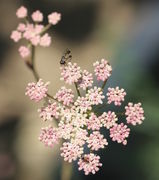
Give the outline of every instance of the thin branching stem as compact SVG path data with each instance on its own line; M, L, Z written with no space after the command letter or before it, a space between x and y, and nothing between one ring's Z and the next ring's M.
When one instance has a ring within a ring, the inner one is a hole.
M35 47L33 46L31 46L31 63L32 69L31 67L34 76L37 82L39 80L40 78L40 77L37 71L36 72L35 61ZM48 93L47 92L47 97L52 99L56 101L57 101L53 96Z
M79 91L77 83L75 81L74 85L75 83L75 86L78 96L82 97L81 96L80 91Z
M102 89L103 91L107 82L107 78L103 83L102 87L101 87Z

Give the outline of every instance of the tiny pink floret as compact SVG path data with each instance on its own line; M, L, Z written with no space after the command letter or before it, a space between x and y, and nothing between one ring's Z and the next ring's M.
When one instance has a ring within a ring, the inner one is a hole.
M34 22L42 22L43 20L43 14L38 10L37 10L31 14L33 15L31 16Z
M17 10L16 15L18 18L25 18L27 15L27 9L23 6L22 6Z
M24 46L20 46L19 50L18 50L20 54L21 57L24 58L28 57L30 54L30 49L28 47Z
M23 32L25 31L26 27L27 26L23 23L19 23L18 27L17 28L18 31Z
M46 47L50 46L51 42L51 37L47 34L49 33L46 33L41 37L40 42L40 46Z
M61 14L56 12L54 12L49 15L48 16L48 22L53 25L56 25L61 19Z
M21 32L19 32L15 30L13 31L12 32L10 38L14 40L14 42L18 42L21 38L22 37Z

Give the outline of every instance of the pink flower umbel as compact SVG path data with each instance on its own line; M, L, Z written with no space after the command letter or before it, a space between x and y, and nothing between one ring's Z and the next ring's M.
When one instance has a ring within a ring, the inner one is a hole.
M70 139L73 133L71 132L73 132L73 128L72 124L66 123L61 122L60 124L59 122L58 133L60 138L66 139Z
M49 102L49 104L45 107L43 107L37 111L40 112L40 116L44 121L49 120L53 120L53 118L59 119L58 118L60 113L59 112L59 108L56 102L53 103Z
M84 170L85 175L87 175L91 173L94 174L98 171L99 171L99 169L102 165L99 160L100 160L100 157L92 153L88 154L86 154L81 158L79 159L78 164L79 166L79 170Z
M105 97L103 94L102 89L95 86L95 87L87 91L89 92L86 94L86 96L91 103L92 105L96 105L101 104L103 103L102 99L106 98Z
M81 77L81 70L79 66L78 67L76 63L72 64L70 61L67 66L62 66L60 69L62 70L61 75L62 76L61 79L62 81L63 79L66 83L71 85L72 84L76 82L78 82L78 81Z
M84 112L85 113L89 110L90 111L92 109L90 101L85 97L77 97L79 98L75 101L74 105L76 106L76 110L77 110L83 113Z
M106 112L108 113L104 112L101 116L98 117L102 124L102 125L108 129L116 124L116 122L118 119L115 113L110 111Z
M41 32L43 28L43 25L39 25L29 24L29 22L26 26L25 32L24 32L23 36L26 40L30 40L36 36L40 36L39 35Z
M73 104L73 101L74 95L72 90L70 89L68 89L63 86L62 88L61 86L61 88L56 94L54 97L56 99L60 102L62 102L64 105L69 106L72 102Z
M18 18L25 18L27 15L27 9L23 6L22 6L17 10L16 14Z
M39 44L40 40L40 36L38 35L35 36L30 39L30 42L33 44L31 45L37 46Z
M41 128L41 132L39 138L40 141L45 144L45 146L53 147L54 145L58 143L58 138L59 140L57 129L50 126L49 127Z
M134 104L132 103L128 103L128 104L125 108L126 110L125 115L127 116L126 119L128 124L130 124L134 125L134 126L138 124L142 124L143 120L145 119L144 115L144 111L142 107L141 108L141 103Z
M18 42L21 38L22 37L20 32L19 32L15 30L16 31L12 31L12 33L10 37L12 37L10 38L14 40L14 42Z
M111 104L113 101L116 106L120 106L122 101L124 101L124 96L125 98L126 93L122 87L122 89L118 89L120 88L118 87L114 88L108 88L108 93L107 94L108 100L108 104Z
M54 12L49 15L48 16L48 22L53 25L56 25L61 19L61 14L56 12Z
M18 50L22 58L25 58L29 56L30 54L30 49L28 47L24 46L20 46L19 50Z
M28 86L27 86L25 95L29 96L31 100L35 100L33 101L38 102L41 100L45 97L47 96L47 94L49 82L44 83L42 80L43 79L38 79L40 80L36 83L33 82L28 84Z
M83 155L83 147L81 147L78 145L73 143L65 142L64 142L62 147L59 149L62 151L61 156L64 157L64 160L69 162L69 163L73 161L74 161L81 156L82 153Z
M85 175L96 173L102 165L100 162L100 157L92 152L107 148L108 144L106 137L107 132L102 134L102 130L110 133L111 140L126 145L130 130L126 124L122 123L117 123L118 119L122 121L122 116L126 115L126 120L127 124L135 125L143 123L144 117L144 111L140 103L135 104L129 103L125 108L125 112L116 111L112 112L109 104L113 103L119 107L124 100L126 93L124 89L119 89L119 87L112 88L108 87L107 100L103 93L108 79L112 73L112 68L108 61L104 59L97 61L93 64L94 68L94 74L90 73L86 70L82 70L76 63L72 62L72 52L68 49L64 52L59 61L61 73L61 79L67 84L74 86L73 91L72 89L68 89L64 86L61 87L54 96L48 93L48 88L49 82L43 82L35 66L35 54L37 51L37 46L48 47L51 43L51 37L48 33L49 28L58 23L61 19L61 13L54 12L48 15L48 24L44 25L42 23L44 18L42 13L38 10L34 11L29 17L26 7L22 6L17 10L16 14L18 18L21 18L21 21L17 27L16 30L12 31L10 38L16 43L20 40L25 41L25 45L21 45L19 48L19 52L22 58L24 58L25 63L35 77L38 82L32 82L27 85L25 94L33 101L38 102L44 99L44 104L38 109L39 115L45 123L50 124L46 127L42 128L40 133L39 140L46 146L52 147L60 141L62 142L61 155L66 162L78 161L79 169L84 171ZM94 75L96 76L97 81L93 82ZM74 91L78 92L76 95ZM55 72L53 67L52 71Z
M83 146L86 142L87 138L88 139L87 135L88 137L88 133L87 130L80 128L76 129L75 128L75 133L72 139L71 140L72 142L80 146Z
M104 135L100 134L100 132L99 131L95 131L88 137L87 144L88 142L88 147L92 150L98 151L99 149L104 148L107 144L108 146L108 143L106 139L105 140Z
M78 83L79 87L83 89L84 90L85 90L89 87L91 87L93 83L93 79L92 74L85 70L82 72L82 76L81 79L79 79Z
M131 130L127 127L128 126L123 124L123 123L119 124L115 124L111 129L110 127L110 136L112 139L112 141L117 141L118 143L122 143L124 145L128 144L127 143L126 137L127 138L128 138L130 131Z
M103 59L102 58L101 62L97 61L92 65L96 68L94 70L96 77L97 75L97 80L105 81L106 80L111 76L112 68L108 62L107 60Z
M87 120L87 128L93 130L99 130L102 126L102 125L98 117L92 112L90 116Z
M43 14L38 10L36 10L36 11L32 13L32 18L34 22L42 22L43 20Z

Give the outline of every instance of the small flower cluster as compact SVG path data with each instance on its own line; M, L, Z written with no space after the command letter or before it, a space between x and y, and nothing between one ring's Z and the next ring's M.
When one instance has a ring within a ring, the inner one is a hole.
M56 25L61 19L61 14L56 12L54 12L48 15L48 25L44 26L42 23L43 19L43 13L38 10L34 11L31 16L32 22L29 22L28 11L26 7L23 6L19 8L16 13L17 18L19 18L23 21L17 26L16 30L12 31L10 38L11 37L15 43L22 39L25 39L27 43L27 45L23 45L19 47L19 52L22 58L25 58L31 54L31 46L35 46L39 45L45 47L46 47L50 46L51 42L51 38L48 33L45 32L53 25Z
M77 100L72 90L63 86L52 98L57 102L48 101L45 106L39 109L40 117L45 121L55 120L57 124L56 128L52 126L42 128L39 139L42 142L47 146L52 147L59 142L60 139L63 139L63 144L61 148L61 156L70 163L73 161L78 160L79 170L84 170L85 174L87 175L91 173L95 174L102 165L100 158L96 153L99 150L107 147L109 138L126 146L127 142L130 133L130 129L127 124L135 125L143 123L144 117L144 112L141 103L136 104L130 103L125 107L125 113L121 113L126 116L126 122L118 123L118 114L109 110L97 116L95 109L100 107L102 104L104 107L104 98L108 106L111 102L116 106L121 106L122 103L126 94L125 90L118 87L112 88L109 87L105 95L103 91L104 87L93 86L93 78L92 74L85 70L83 70L75 63L68 62L67 64L61 66L61 80L64 80L66 84L74 84L78 93ZM48 83L44 83L41 79L36 83L29 83L26 89L26 95L29 96L31 100L38 102L47 96ZM104 85L112 73L112 68L107 60L103 59L94 63L94 70L97 80L98 81L102 81ZM104 131L108 131L109 136L105 137L100 131L102 127ZM85 153L86 145L90 152L89 153ZM36 15L34 18L41 19L41 16ZM83 96L81 96L81 91L85 92Z

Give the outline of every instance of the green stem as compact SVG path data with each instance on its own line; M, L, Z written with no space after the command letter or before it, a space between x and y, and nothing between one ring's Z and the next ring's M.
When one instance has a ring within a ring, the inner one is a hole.
M106 84L107 80L106 79L103 83L102 87L101 87L102 89L103 91Z
M35 67L35 47L33 46L31 46L31 57L32 71L34 76L37 82L39 79L40 79Z
M49 24L45 26L40 33L40 35L42 35L49 29L51 29L49 28L53 25Z
M81 96L80 91L79 91L77 83L75 81L74 85L75 83L75 86L78 96Z
M40 78L40 77L36 70L35 65L35 47L31 45L31 61L32 71L34 76L37 82ZM47 97L52 99L56 101L57 101L54 97L47 93Z
M103 108L101 107L105 105L106 107L107 103L104 103L94 108L95 111L98 111L96 110Z
M116 115L124 116L125 114L125 112L117 112Z

